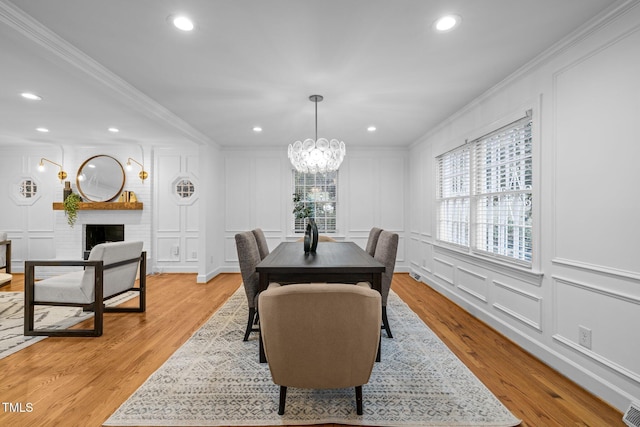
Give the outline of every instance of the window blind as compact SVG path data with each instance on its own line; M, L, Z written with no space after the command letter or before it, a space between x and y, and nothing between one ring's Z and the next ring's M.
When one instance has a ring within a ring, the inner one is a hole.
M337 192L338 173L337 171L322 173L303 173L293 170L293 193L299 195L301 202L306 207L310 208L311 216L315 221L319 232L336 232ZM293 217L293 229L296 233L305 231L306 224L304 218L297 218Z

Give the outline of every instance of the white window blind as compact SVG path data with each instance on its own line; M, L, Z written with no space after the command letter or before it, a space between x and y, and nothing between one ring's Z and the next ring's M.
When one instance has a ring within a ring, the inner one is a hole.
M336 232L337 199L338 175L337 171L322 173L303 173L293 170L293 193L299 195L300 199L304 206L310 208L311 216L315 221L319 232L328 233ZM293 228L296 233L305 231L306 224L304 218L297 218L293 217Z
M437 158L438 172L438 239L445 242L463 246L485 254L530 264L532 259L532 189L533 183L531 117L528 116L442 155Z
M470 168L470 150L465 146L438 157L438 173L439 177L438 198L438 238L446 242L465 246L469 246Z
M474 144L474 164L475 200L476 212L475 249L481 251L530 263L532 250L531 241L532 209L532 156L531 119L526 117L477 140Z

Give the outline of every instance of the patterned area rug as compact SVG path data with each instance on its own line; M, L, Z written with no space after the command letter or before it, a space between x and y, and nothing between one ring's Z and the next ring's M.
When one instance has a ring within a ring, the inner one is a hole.
M520 423L395 293L390 294L387 308L394 339L382 338L382 361L375 364L369 383L363 386L363 416L356 415L354 388L333 390L304 390L292 388L288 390L285 416L277 415L279 387L272 382L268 365L258 363L258 343L256 334L247 342L242 341L247 313L245 292L241 288L104 423L109 426L219 426L302 425L326 423L358 425L413 426L514 426Z
M14 353L47 337L30 337L24 336L24 292L0 292L0 359ZM64 307L38 306L35 310L35 322L36 328L46 328L63 329L74 325L93 316L93 312L84 312L78 307ZM110 300L107 305L117 305L132 298L137 297L137 292L128 292Z

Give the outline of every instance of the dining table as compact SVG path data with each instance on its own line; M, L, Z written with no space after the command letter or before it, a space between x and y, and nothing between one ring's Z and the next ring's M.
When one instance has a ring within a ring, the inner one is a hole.
M259 277L259 292L266 290L271 282L276 282L281 284L326 282L330 283L349 283L368 282L374 290L381 292L382 275L385 271L385 266L374 258L354 242L324 242L318 245L315 252L305 252L303 242L282 242L261 261L256 267ZM261 337L260 340L260 362L265 363Z

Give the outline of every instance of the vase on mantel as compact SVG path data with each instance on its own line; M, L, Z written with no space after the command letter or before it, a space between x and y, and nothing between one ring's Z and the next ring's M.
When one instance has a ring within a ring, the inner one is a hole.
M65 201L68 196L72 193L72 190L70 181L65 181L65 185L63 191L63 202Z

